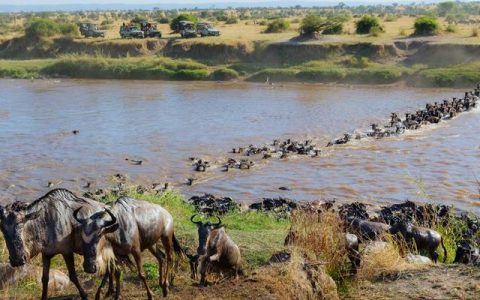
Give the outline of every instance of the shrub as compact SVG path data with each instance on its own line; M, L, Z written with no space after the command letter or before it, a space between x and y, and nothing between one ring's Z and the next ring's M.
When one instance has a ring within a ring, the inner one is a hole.
M289 29L290 25L291 24L287 21L289 20L281 19L276 19L269 23L267 29L264 31L267 33L276 33L283 32Z
M25 30L25 35L30 38L34 38L47 37L53 36L59 33L59 29L57 23L49 19L41 18L37 18L39 19L35 19L28 24Z
M472 28L472 32L471 36L474 37L478 37L479 35L478 28Z
M375 31L383 31L383 29L380 24L380 22L378 18L374 16L363 16L356 24L356 33L359 34L368 34L372 32L372 30Z
M178 26L180 21L190 21L195 23L198 21L197 17L190 14L181 14L179 15L171 21L170 26L171 30L176 31L178 30Z
M436 18L432 16L424 16L416 19L414 26L415 32L414 30L414 35L435 35L438 31L439 26L438 22Z
M307 15L302 21L300 28L300 31L302 35L312 35L312 34L320 32L325 25L325 20L321 17L317 15Z
M77 25L72 23L62 23L58 25L58 27L61 34L73 37L81 36L80 35L79 29Z
M235 17L229 17L225 22L225 24L236 24L238 23L238 19Z
M343 24L341 23L333 23L328 25L327 25L323 31L322 30L322 34L328 35L335 34L342 34L343 32Z
M266 26L267 25L267 21L265 20L261 20L256 23L261 26Z
M157 18L158 23L163 24L168 24L170 23L170 19L166 17L162 17L158 19Z
M452 24L450 24L446 27L445 31L451 33L455 33L457 30L456 26Z
M222 68L224 69L219 69L214 71L210 76L210 77L212 80L221 81L226 81L236 79L240 76L239 75L237 71L227 68Z

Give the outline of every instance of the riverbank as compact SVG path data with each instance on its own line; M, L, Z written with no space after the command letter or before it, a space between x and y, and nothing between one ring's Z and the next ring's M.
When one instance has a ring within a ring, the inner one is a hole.
M371 42L345 42L328 39L316 41L299 41L261 42L225 40L157 40L153 39L139 40L91 40L64 38L43 39L34 43L22 37L4 42L0 47L0 77L33 78L51 77L156 80L239 80L274 83L285 82L337 83L356 84L381 84L404 83L410 86L421 87L464 87L471 86L480 80L480 45L467 42L462 43L445 40L414 38L393 40L385 43Z
M441 206L416 206L407 202L396 207L391 205L389 213L380 212L378 216L389 216L392 211L397 216L406 216L424 211L421 207L434 209L422 216L429 216L429 221L417 219L417 222L434 222L430 225L444 236L448 252L447 264L420 264L406 259L405 254L413 250L399 240L387 237L386 242L372 247L361 244L361 264L357 272L352 273L342 233L343 225L338 210L343 214L370 214L359 203L332 208L324 204L308 205L287 217L278 215L272 211L241 210L235 209L221 216L227 232L239 246L242 251L244 275L239 280L227 279L207 288L202 288L189 278L189 270L186 263L182 263L171 298L182 299L192 293L199 294L199 299L228 296L233 299L268 297L275 299L289 297L309 297L327 299L363 299L367 294L376 299L382 299L391 295L391 286L402 295L411 285L420 285L424 278L437 283L422 287L421 291L412 292L429 298L462 295L467 298L472 297L478 293L480 288L474 281L480 275L477 268L461 265L452 265L455 254L455 241L471 227L471 219L456 216L455 210L438 210ZM119 193L161 205L171 213L175 221L175 233L181 244L191 253L196 247L197 229L189 220L196 210L176 192L157 193L132 187L125 190L113 190L97 197L99 201L110 203L118 197ZM33 297L38 294L39 283L33 279L25 279L0 292L5 297ZM134 272L127 271L123 279L124 296L134 299L142 299L144 295ZM162 292L157 286L158 274L154 258L144 252L146 275L156 294ZM81 259L77 256L76 265L89 292L93 295L99 279L81 272ZM6 261L8 254L1 235L0 240L0 261ZM75 288L71 284L67 290L50 294L55 295L77 294ZM65 272L62 260L57 257L52 264L53 268ZM465 280L450 281L440 278L469 274ZM283 245L290 227L289 247ZM40 266L41 262L38 257L33 264ZM478 230L471 239L480 238Z

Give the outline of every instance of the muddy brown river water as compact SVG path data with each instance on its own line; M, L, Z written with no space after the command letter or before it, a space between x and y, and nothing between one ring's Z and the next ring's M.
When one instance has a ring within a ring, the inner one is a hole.
M237 83L133 81L63 80L0 80L0 201L32 200L49 190L48 182L80 192L88 180L96 188L109 185L109 177L116 173L124 173L135 183L169 182L186 196L206 192L248 201L269 197L283 196L299 200L330 199L341 201L361 200L377 204L411 200L453 204L462 209L480 213L479 188L475 177L480 178L480 114L476 111L461 114L456 119L400 136L378 140L362 140L349 145L330 148L317 158L294 157L284 160L262 161L248 171L235 170L226 173L214 168L203 174L193 172L189 157L196 156L212 160L229 158L228 151L234 147L271 142L275 138L312 139L321 146L346 131L365 129L373 122L385 123L391 111L402 113L425 106L426 102L439 101L447 97L463 96L463 90L435 89L416 89L401 87L358 87L291 84L271 87L260 84ZM184 184L189 177L198 177L198 183L191 187ZM143 160L142 165L132 165L127 158ZM288 186L292 191L280 191L279 186ZM80 130L79 134L73 135L71 130Z

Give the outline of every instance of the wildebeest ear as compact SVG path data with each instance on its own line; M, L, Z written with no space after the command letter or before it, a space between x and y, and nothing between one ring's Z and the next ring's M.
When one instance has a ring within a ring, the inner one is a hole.
M40 215L40 211L37 211L26 215L25 218L28 221L33 220L39 217Z
M112 233L119 229L119 223L115 223L115 224L108 226L103 229L102 234L108 233Z
M0 220L3 220L5 218L4 211L4 207L0 205Z

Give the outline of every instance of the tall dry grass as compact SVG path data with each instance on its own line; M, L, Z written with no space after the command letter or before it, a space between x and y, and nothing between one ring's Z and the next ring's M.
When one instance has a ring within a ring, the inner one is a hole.
M407 245L403 239L397 239L390 235L386 235L383 241L377 241L367 245L362 254L361 260L361 265L357 272L356 277L360 281L371 281L388 275L397 274L408 269L412 269L414 266L405 260L404 255L409 252Z
M347 254L343 223L337 213L332 211L326 211L322 213L316 213L297 210L292 214L291 221L291 233L293 237L290 244L298 251L303 254L310 257L315 260L322 262L327 273L336 278L343 275L347 269Z

